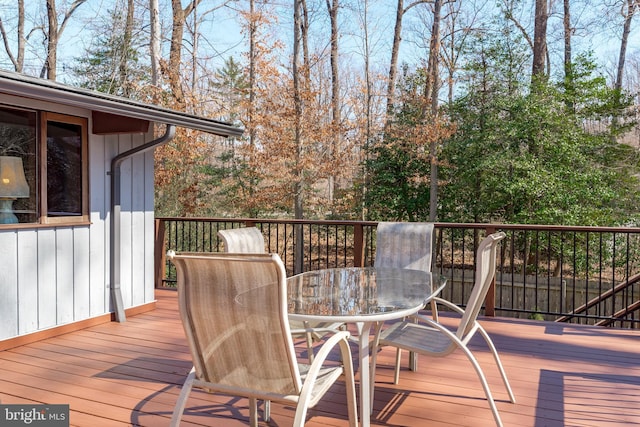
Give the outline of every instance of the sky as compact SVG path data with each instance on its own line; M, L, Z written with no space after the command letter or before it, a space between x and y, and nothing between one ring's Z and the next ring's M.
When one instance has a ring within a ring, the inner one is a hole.
M246 48L236 17L237 13L227 6L208 15L209 19L199 29L205 34L200 40L200 56L210 58L211 67L220 67L229 56L239 57ZM62 80L71 74L66 70L93 40L85 35L91 33L90 29L106 17L118 0L87 0L77 10L60 40L59 65L58 74ZM580 7L586 0L574 0L573 16L585 23L583 27L577 28L575 38L577 50L593 49L601 63L611 63L610 67L615 67L619 46L619 38L605 32L607 25L613 23L617 18L613 16L597 24L586 24L602 14L603 1L591 0L591 7ZM374 52L375 63L385 70L388 66L396 2L389 0L371 1L369 42ZM360 27L357 14L346 9L342 9L340 52L344 59L352 63L362 58L362 39L358 35ZM401 60L417 64L425 54L425 49L414 42L415 28L420 27L418 9L414 9L405 17L403 42L401 50ZM43 63L42 53L33 54L34 50L43 51L41 33L37 30L31 34L29 42L32 48L25 65L26 73L38 75ZM44 0L27 0L25 4L27 11L27 32L43 19L45 13ZM16 0L0 0L0 15L11 36L11 27L15 26ZM482 6L481 14L486 17L494 13L496 0L465 0L465 5L476 4ZM640 20L630 38L629 55L640 55ZM170 19L171 9L169 0L159 0L164 16L166 37L170 36ZM289 10L280 17L281 34L291 38L291 18ZM13 68L3 49L0 49L0 67L6 69ZM327 44L326 25L322 31L313 34L319 45ZM531 9L525 9L519 17L525 25L530 26L532 13ZM317 11L312 11L314 15L326 20L326 8L321 0ZM561 24L561 15L555 14L550 19L550 29ZM204 0L198 12L202 13L218 1ZM73 0L57 0L57 6L60 11ZM340 4L349 5L349 0L342 0ZM147 4L149 0L139 0L140 4ZM361 1L352 2L352 4L362 5ZM190 48L187 44L185 54ZM562 60L558 56L554 61Z

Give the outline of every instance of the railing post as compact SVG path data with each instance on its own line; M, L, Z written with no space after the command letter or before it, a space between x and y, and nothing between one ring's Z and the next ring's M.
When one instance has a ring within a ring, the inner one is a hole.
M495 303L496 293L495 278L495 274L490 286L485 299L485 315L489 317L495 317ZM487 227L485 230L486 236L490 235L496 231L495 227Z
M354 225L354 230L353 257L354 267L364 267L364 239L363 224L358 223Z
M302 273L304 270L304 235L303 224L299 223L295 223L293 229L294 227L294 235L293 233L294 241L294 275Z
M154 255L155 286L157 288L163 288L163 281L165 273L166 257L165 230L165 224L164 220L155 219L155 232Z

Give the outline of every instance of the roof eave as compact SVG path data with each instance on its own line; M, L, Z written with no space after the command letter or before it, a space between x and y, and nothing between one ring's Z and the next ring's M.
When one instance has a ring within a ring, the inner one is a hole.
M16 73L0 71L0 92L40 100L48 100L72 106L119 115L125 115L129 117L198 130L226 137L242 135L243 129L234 126L225 122L201 117L135 101L120 97L61 84L47 80L35 78Z

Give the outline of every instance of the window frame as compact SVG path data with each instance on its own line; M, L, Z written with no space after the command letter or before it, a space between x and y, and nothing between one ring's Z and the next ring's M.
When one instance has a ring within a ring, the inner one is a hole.
M35 220L31 222L20 222L12 224L0 224L0 229L35 228L46 226L90 225L89 189L88 118L8 104L0 103L0 108L10 110L28 111L36 113L35 128L36 144L35 148L36 164L36 182L30 182L29 186L37 186L34 194L35 200ZM47 131L49 122L54 122L79 126L80 130L81 151L81 211L79 215L73 215L49 216L48 212L47 167Z
M40 212L39 217L41 224L68 224L89 222L88 161L88 119L81 117L46 111L40 111L39 145L40 153L40 194L39 196L40 204L39 208ZM81 168L82 172L81 183L81 204L82 206L80 215L66 216L48 216L47 163L47 131L49 122L55 122L74 125L78 125L81 130Z

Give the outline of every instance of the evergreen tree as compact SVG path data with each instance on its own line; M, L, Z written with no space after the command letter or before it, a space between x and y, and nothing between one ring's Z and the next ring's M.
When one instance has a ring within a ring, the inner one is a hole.
M140 61L138 48L142 46L142 38L128 35L132 33L126 30L127 24L127 11L125 7L115 7L110 13L107 19L101 23L98 35L87 49L83 57L77 58L77 64L72 67L79 86L102 92L135 99L144 99L145 88L150 84L150 66Z
M616 142L616 137L625 129L613 125L629 104L629 97L622 105L618 101L618 92L607 87L603 78L595 75L593 63L588 55L581 55L572 65L572 91L565 90L564 85L541 81L531 93L520 79L510 80L524 60L505 64L505 58L513 58L513 51L498 43L490 43L478 53L478 58L469 69L469 87L450 110L452 119L457 125L457 132L444 146L442 176L446 181L441 196L441 219L460 222L490 222L608 226L635 223L634 201L638 196L637 162L636 153L631 147ZM507 86L499 83L506 80L515 82ZM599 128L588 125L598 122Z
M365 148L368 154L365 166L369 180L365 201L369 219L374 220L390 219L394 220L425 221L429 219L430 197L430 141L438 137L446 137L451 130L441 119L432 117L430 113L430 98L424 90L428 80L425 70L421 69L414 73L409 72L407 67L403 67L403 77L399 87L399 93L383 139L369 144Z

